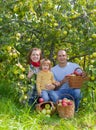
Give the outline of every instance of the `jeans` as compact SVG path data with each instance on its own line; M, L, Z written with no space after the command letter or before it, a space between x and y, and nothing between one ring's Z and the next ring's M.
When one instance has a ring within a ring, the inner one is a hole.
M69 88L67 89L63 89L57 90L55 91L58 96L57 100L58 99L60 99L67 98L73 100L74 100L75 104L75 111L77 111L80 103L80 100L82 96L81 97L81 93L80 89L75 89Z
M55 104L58 99L59 99L58 96L54 90L44 90L41 92L41 96L44 100L45 101L53 101Z

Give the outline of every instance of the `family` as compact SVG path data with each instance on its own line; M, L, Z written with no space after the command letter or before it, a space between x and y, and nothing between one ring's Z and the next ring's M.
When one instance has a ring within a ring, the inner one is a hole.
M27 76L29 80L30 79L31 79L33 75L36 75L36 84L34 86L33 92L29 100L32 104L35 99L37 95L37 97L41 97L45 100L43 101L53 101L54 103L58 102L56 101L63 98L71 98L67 96L70 95L74 98L75 104L75 111L78 111L79 106L81 98L82 97L81 90L77 88L71 88L68 83L68 76L66 75L73 73L76 68L81 66L78 65L78 64L70 62L67 61L67 54L65 50L59 50L57 53L57 58L58 64L53 67L51 65L51 61L49 59L43 58L42 57L42 53L41 49L37 48L32 48L29 53L28 56L28 62L30 66L30 69ZM82 76L85 76L85 74L83 71Z

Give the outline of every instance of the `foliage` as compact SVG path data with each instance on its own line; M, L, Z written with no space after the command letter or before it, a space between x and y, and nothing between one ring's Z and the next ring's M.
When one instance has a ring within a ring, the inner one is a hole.
M87 106L86 105L86 109L84 107L81 112L76 113L74 118L70 119L67 119L59 118L59 116L55 114L56 115L52 115L52 118L44 116L46 115L40 114L34 111L34 113L29 106L21 107L23 106L18 105L13 101L11 99L5 98L0 98L0 130L14 130L12 129L19 130L37 130L35 129L42 130L61 130L68 129L68 130L72 129L73 130L84 130L86 129L91 130L95 130L96 128L96 117L95 119L96 113L93 111L92 110L90 114L90 109L87 108ZM87 111L86 110L87 109Z
M30 89L32 89L30 84L28 84L27 78L28 66L26 63L27 54L32 47L40 47L43 51L43 56L47 57L51 59L54 65L56 62L56 52L60 49L66 49L69 56L69 60L77 63L87 72L90 79L91 80L84 84L88 88L87 90L85 86L84 96L88 98L83 100L86 104L91 101L95 104L96 96L96 87L95 89L96 83L96 67L95 69L96 63L96 0L81 0L83 1L77 0L78 1L70 0L54 0L56 1L48 0L10 0L1 0L0 3L0 74L0 79L2 80L2 84L0 84L1 89L6 83L11 84L7 86L12 86L13 92L16 96L13 98L18 97L18 92L20 96L19 100L22 104L22 100L24 100L24 104L28 100L27 93ZM6 88L6 90L10 95L11 87Z

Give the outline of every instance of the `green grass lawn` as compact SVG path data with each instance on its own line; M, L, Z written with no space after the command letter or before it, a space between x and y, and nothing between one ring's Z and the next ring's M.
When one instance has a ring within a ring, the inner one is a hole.
M32 110L30 106L20 106L20 105L15 103L12 99L9 99L5 97L1 97L0 100L0 130L96 130L96 112L91 110L93 109L87 109L87 106L84 110L84 108L80 109L78 113L75 113L75 114L74 118L68 119L64 119L59 117L58 114L55 114L50 117L46 117L45 115L40 114L33 110Z

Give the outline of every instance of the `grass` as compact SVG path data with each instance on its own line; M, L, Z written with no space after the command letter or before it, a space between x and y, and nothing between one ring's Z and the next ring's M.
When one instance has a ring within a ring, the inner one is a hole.
M78 113L75 113L75 117L71 119L65 119L61 118L56 114L55 114L51 117L47 117L41 114L39 114L35 111L32 110L30 106L20 106L20 105L15 103L14 100L11 99L6 97L1 97L0 100L0 130L95 130L96 128L96 112L91 110L93 109L87 109L87 106L85 109L81 109Z

